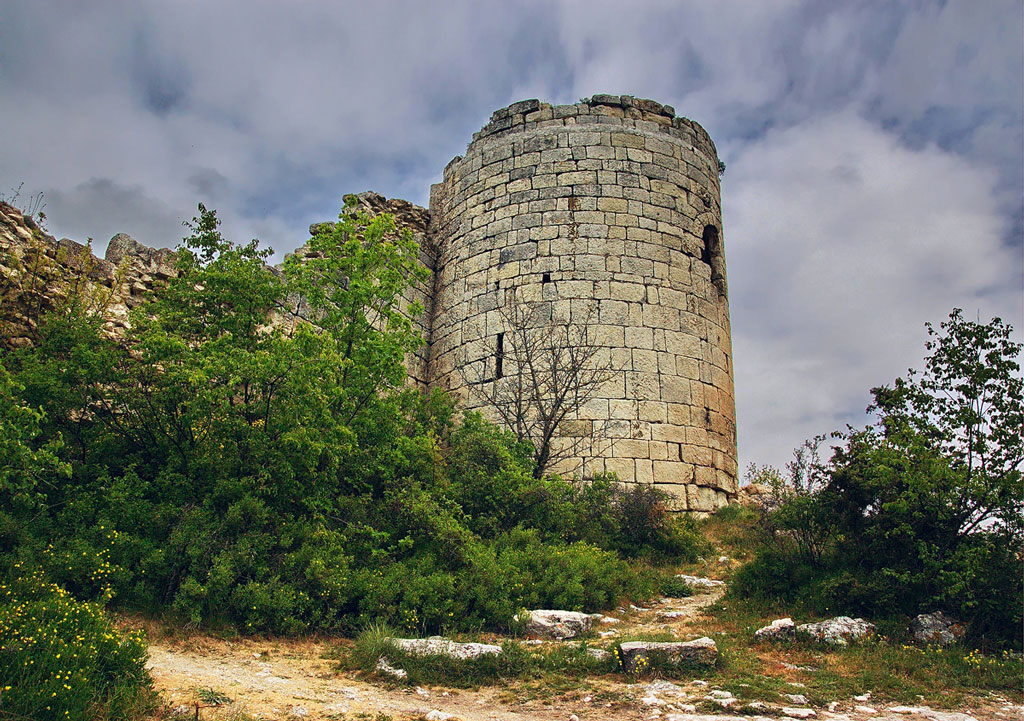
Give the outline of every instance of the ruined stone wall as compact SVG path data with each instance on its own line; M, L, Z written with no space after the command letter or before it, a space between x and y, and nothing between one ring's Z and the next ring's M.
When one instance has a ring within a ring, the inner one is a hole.
M424 345L405 359L410 379L417 387L427 389L429 380L429 354L433 308L433 287L437 252L428 230L430 214L428 210L401 199L389 199L370 190L349 197L354 198L359 208L372 216L382 213L387 213L393 216L396 226L400 231L409 230L420 248L419 261L432 273L425 282L413 284L406 288L399 300L398 309L409 317L408 309L413 302L419 302L423 309L421 314L411 317L414 326L424 338ZM308 230L313 236L321 223L313 223ZM300 255L305 252L306 245L294 251Z
M12 206L0 202L0 343L0 347L15 347L30 344L37 323L44 313L59 306L69 293L75 293L85 309L103 314L106 333L117 335L127 327L129 310L144 302L147 293L176 274L173 252L146 247L125 234L117 234L111 239L104 259L93 256L90 247L65 238L57 240Z
M614 372L597 397L579 410L577 419L601 423L612 443L584 461L587 472L614 471L623 481L652 483L672 493L676 509L705 512L724 504L738 489L731 345L716 150L709 136L696 122L675 117L673 108L627 96L598 96L575 105L551 106L531 99L494 112L490 123L475 135L464 157L454 158L431 193L431 230L437 251L430 359L431 383L454 390L470 408L483 404L463 369L477 367L479 379L493 378L499 335L507 330L499 308L512 295L549 304L553 318L579 318L596 305L592 334Z

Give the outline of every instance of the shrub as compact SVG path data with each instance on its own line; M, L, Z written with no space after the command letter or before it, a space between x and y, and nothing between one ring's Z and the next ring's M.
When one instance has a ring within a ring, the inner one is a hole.
M610 476L582 484L538 475L531 447L472 413L456 424L452 399L405 387L403 357L421 342L399 301L403 289L420 275L415 242L386 216L366 217L349 202L338 224L318 231L304 260L290 257L280 275L264 265L269 253L254 242L239 246L220 237L216 215L202 206L177 254L178 274L136 310L122 344L102 336L102 317L76 303L42 319L35 345L6 354L0 372L0 572L28 562L75 597L155 614L165 613L190 626L228 624L245 633L353 630L372 617L416 633L512 627L521 607L558 606L596 611L626 597L640 598L656 591L658 578L646 563L693 558L699 543L694 527L667 514L663 495L651 488L621 486ZM300 296L308 304L293 328L271 323L271 316Z
M518 591L520 606L528 608L554 608L592 612L612 605L622 598L642 598L651 596L657 586L654 572L640 568L635 569L612 553L582 542L567 544L546 544L541 541L539 532L531 529L514 531L497 540L498 561L506 579L510 580Z
M673 568L673 570L660 574L658 592L663 596L670 598L682 598L691 596L694 593L693 588L680 579Z
M31 574L13 583L0 585L0 716L39 719L84 719L95 718L126 719L139 718L156 704L150 678L144 666L147 658L142 633L119 634L97 605L75 601L63 588L42 582L38 575Z

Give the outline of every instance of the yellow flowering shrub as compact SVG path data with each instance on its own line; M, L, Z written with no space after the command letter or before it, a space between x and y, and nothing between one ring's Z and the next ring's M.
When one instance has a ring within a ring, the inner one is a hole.
M77 601L61 587L43 582L38 574L28 574L13 582L0 584L0 718L61 719L138 719L153 703L151 680L144 666L147 656L142 632L119 633L98 605Z

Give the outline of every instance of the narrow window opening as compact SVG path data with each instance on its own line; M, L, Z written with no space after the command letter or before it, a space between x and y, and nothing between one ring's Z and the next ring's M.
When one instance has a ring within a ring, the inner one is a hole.
M551 282L551 277L550 273L544 273L542 277L542 286Z
M713 225L705 225L702 238L703 242L701 260L710 266L712 263L712 258L717 254L719 241L717 228Z
M504 352L503 347L504 337L504 333L498 333L497 338L495 373L495 378L499 379L503 377L503 368Z
M709 266L711 281L718 290L720 296L724 297L726 293L725 277L722 271L722 248L718 228L713 225L705 225L703 233L703 247L701 253L701 260Z

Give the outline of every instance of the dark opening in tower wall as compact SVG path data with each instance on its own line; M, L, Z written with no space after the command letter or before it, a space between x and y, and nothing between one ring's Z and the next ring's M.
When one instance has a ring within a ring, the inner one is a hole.
M712 259L717 252L719 241L717 228L713 225L706 225L703 230L703 236L702 234L703 243L701 260L712 267Z
M724 264L722 260L722 248L718 228L714 225L709 224L704 227L702 235L702 241L701 260L710 266L710 277L720 296L725 297L727 292L725 278L723 272Z
M495 367L495 378L499 379L503 377L503 369L504 351L503 349L504 333L502 332L497 334L496 360Z

